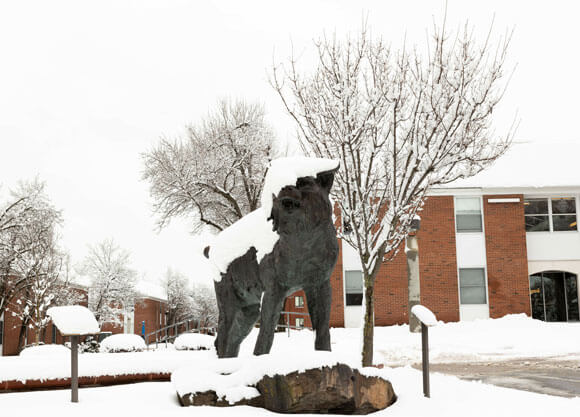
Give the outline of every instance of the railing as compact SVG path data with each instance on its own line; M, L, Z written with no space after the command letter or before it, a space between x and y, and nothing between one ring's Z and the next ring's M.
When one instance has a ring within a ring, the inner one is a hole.
M164 327L149 333L144 336L144 339L147 346L155 342L157 348L159 343L165 343L167 347L168 342L173 340L182 333L196 333L215 334L216 330L215 327L211 327L199 326L199 321L194 319L188 319Z
M144 335L144 339L147 346L154 343L157 348L159 343L167 343L174 340L181 334L186 333L196 333L215 334L217 329L214 327L209 327L199 326L199 321L194 319L188 319L164 327ZM277 328L287 329L288 336L290 336L290 329L298 330L306 328L309 329L313 329L309 326L298 326L290 324L290 316L303 316L305 319L309 317L309 313L282 311L280 317L284 319L284 323L278 323L276 327Z
M290 322L290 317L291 315L298 316L303 316L306 320L306 318L310 317L308 313L282 311L281 313L281 317L285 319L283 324L278 323L276 328L282 328L287 329L288 333L288 336L290 336L290 329L293 329L298 330L306 328L309 329L313 329L309 326L301 326L291 325Z

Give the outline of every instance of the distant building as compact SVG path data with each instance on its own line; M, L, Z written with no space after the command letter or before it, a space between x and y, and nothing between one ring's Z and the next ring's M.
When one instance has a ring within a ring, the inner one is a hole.
M579 312L580 234L577 223L577 208L580 203L580 172L577 161L580 143L546 143L539 144L517 144L490 168L476 176L432 191L421 213L421 228L418 234L421 283L421 303L431 309L441 321L454 321L501 317L507 314L523 313L544 321L579 321ZM359 327L362 319L362 268L356 251L342 241L339 259L331 279L333 293L331 327ZM403 250L393 261L383 264L376 281L375 294L375 324L379 326L408 323L407 266ZM307 312L307 301L303 292L299 292L286 299L285 311ZM295 325L298 317L293 315L290 323Z
M167 303L163 288L149 282L139 282L137 286L138 297L135 302L134 306L128 307L122 318L123 322L120 326L113 323L104 323L101 329L102 332L121 333L132 333L142 335L146 335L167 325L166 309ZM21 329L21 320L8 312L0 318L0 355L15 355L19 353L19 340ZM63 338L51 322L44 331L43 343L64 343ZM74 288L85 295L85 301L80 304L87 306L87 285L75 284ZM28 344L34 337L33 329L26 329L24 336L24 345Z

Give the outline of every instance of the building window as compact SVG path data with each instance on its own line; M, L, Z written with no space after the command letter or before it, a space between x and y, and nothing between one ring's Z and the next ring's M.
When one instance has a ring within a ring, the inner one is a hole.
M457 232L482 232L482 224L481 205L479 197L458 197L455 199L456 213L456 228Z
M297 318L296 317L295 322L296 327L303 328L304 326L304 318Z
M357 306L362 305L363 293L363 284L362 271L345 271L345 284L346 302L346 306Z
M550 231L573 231L577 230L576 208L576 202L574 197L561 197L559 198L533 198L525 199L524 203L525 213L525 226L527 232Z
M460 300L461 304L486 304L486 295L485 272L484 268L459 268L460 288Z
M301 308L304 307L304 297L302 296L295 296L294 299L295 303L295 307Z

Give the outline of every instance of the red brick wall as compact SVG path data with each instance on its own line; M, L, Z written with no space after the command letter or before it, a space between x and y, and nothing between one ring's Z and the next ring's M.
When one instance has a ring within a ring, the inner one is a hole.
M524 214L523 195L484 195L485 236L487 259L488 288L490 311L490 317L497 318L514 313L525 313L531 316L531 310L529 294L529 283L527 261L527 253ZM520 198L520 203L489 203L488 198Z
M303 313L308 313L307 301L304 291L301 290L296 292L291 295L286 299L284 307L284 311L288 312ZM290 314L289 317L290 325L296 326L296 318L304 318L304 325L307 327L313 327L309 316L306 316L294 314ZM302 296L304 300L304 307L296 307L295 302L295 297ZM287 317L284 317L284 323L286 324Z
M452 196L435 196L428 198L421 213L421 227L417 236L419 247L419 262L421 278L421 303L433 311L440 320L449 321L459 321L459 305L455 234L454 201ZM402 248L392 261L384 263L379 271L375 284L375 324L381 326L408 323L408 284L406 256Z
M428 197L421 215L421 229L418 235L420 269L421 279L421 304L432 310L438 319L448 322L453 321L459 321L459 295L457 269L454 205L454 198L450 196Z
M142 334L142 321L145 321L145 334L150 333L166 325L165 320L165 303L152 299L145 298L136 302L134 313L134 333L140 335Z

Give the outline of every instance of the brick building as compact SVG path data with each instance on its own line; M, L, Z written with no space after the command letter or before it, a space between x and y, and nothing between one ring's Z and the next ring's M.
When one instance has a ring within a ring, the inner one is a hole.
M517 144L491 168L474 177L432 191L421 213L421 228L418 233L421 288L421 303L431 309L441 321L454 321L501 317L507 314L523 313L544 321L579 321L578 276L580 272L580 235L577 225L577 211L580 195L580 172L576 169L580 143L547 143L542 144ZM357 252L342 241L339 259L331 279L333 294L331 327L356 327L361 325L362 306L362 269ZM375 324L379 326L408 323L407 267L404 251L400 251L393 261L383 264L376 279L375 296ZM297 292L286 301L285 311L307 312L307 301L303 292ZM308 318L302 323L299 316L292 316L291 324L310 326Z
M122 318L123 323L119 326L112 323L104 323L101 328L101 332L122 333L132 333L142 335L147 334L166 326L166 298L164 294L164 290L157 285L145 282L139 282L137 288L138 296L134 305L128 308ZM21 320L8 313L0 317L0 356L7 355L15 355L19 353L19 337L21 329ZM43 342L62 344L64 340L51 321L44 332ZM24 335L23 345L27 345L34 337L34 329L27 329ZM85 295L85 300L81 301L81 305L87 305L87 287L83 285L75 285L76 290Z

